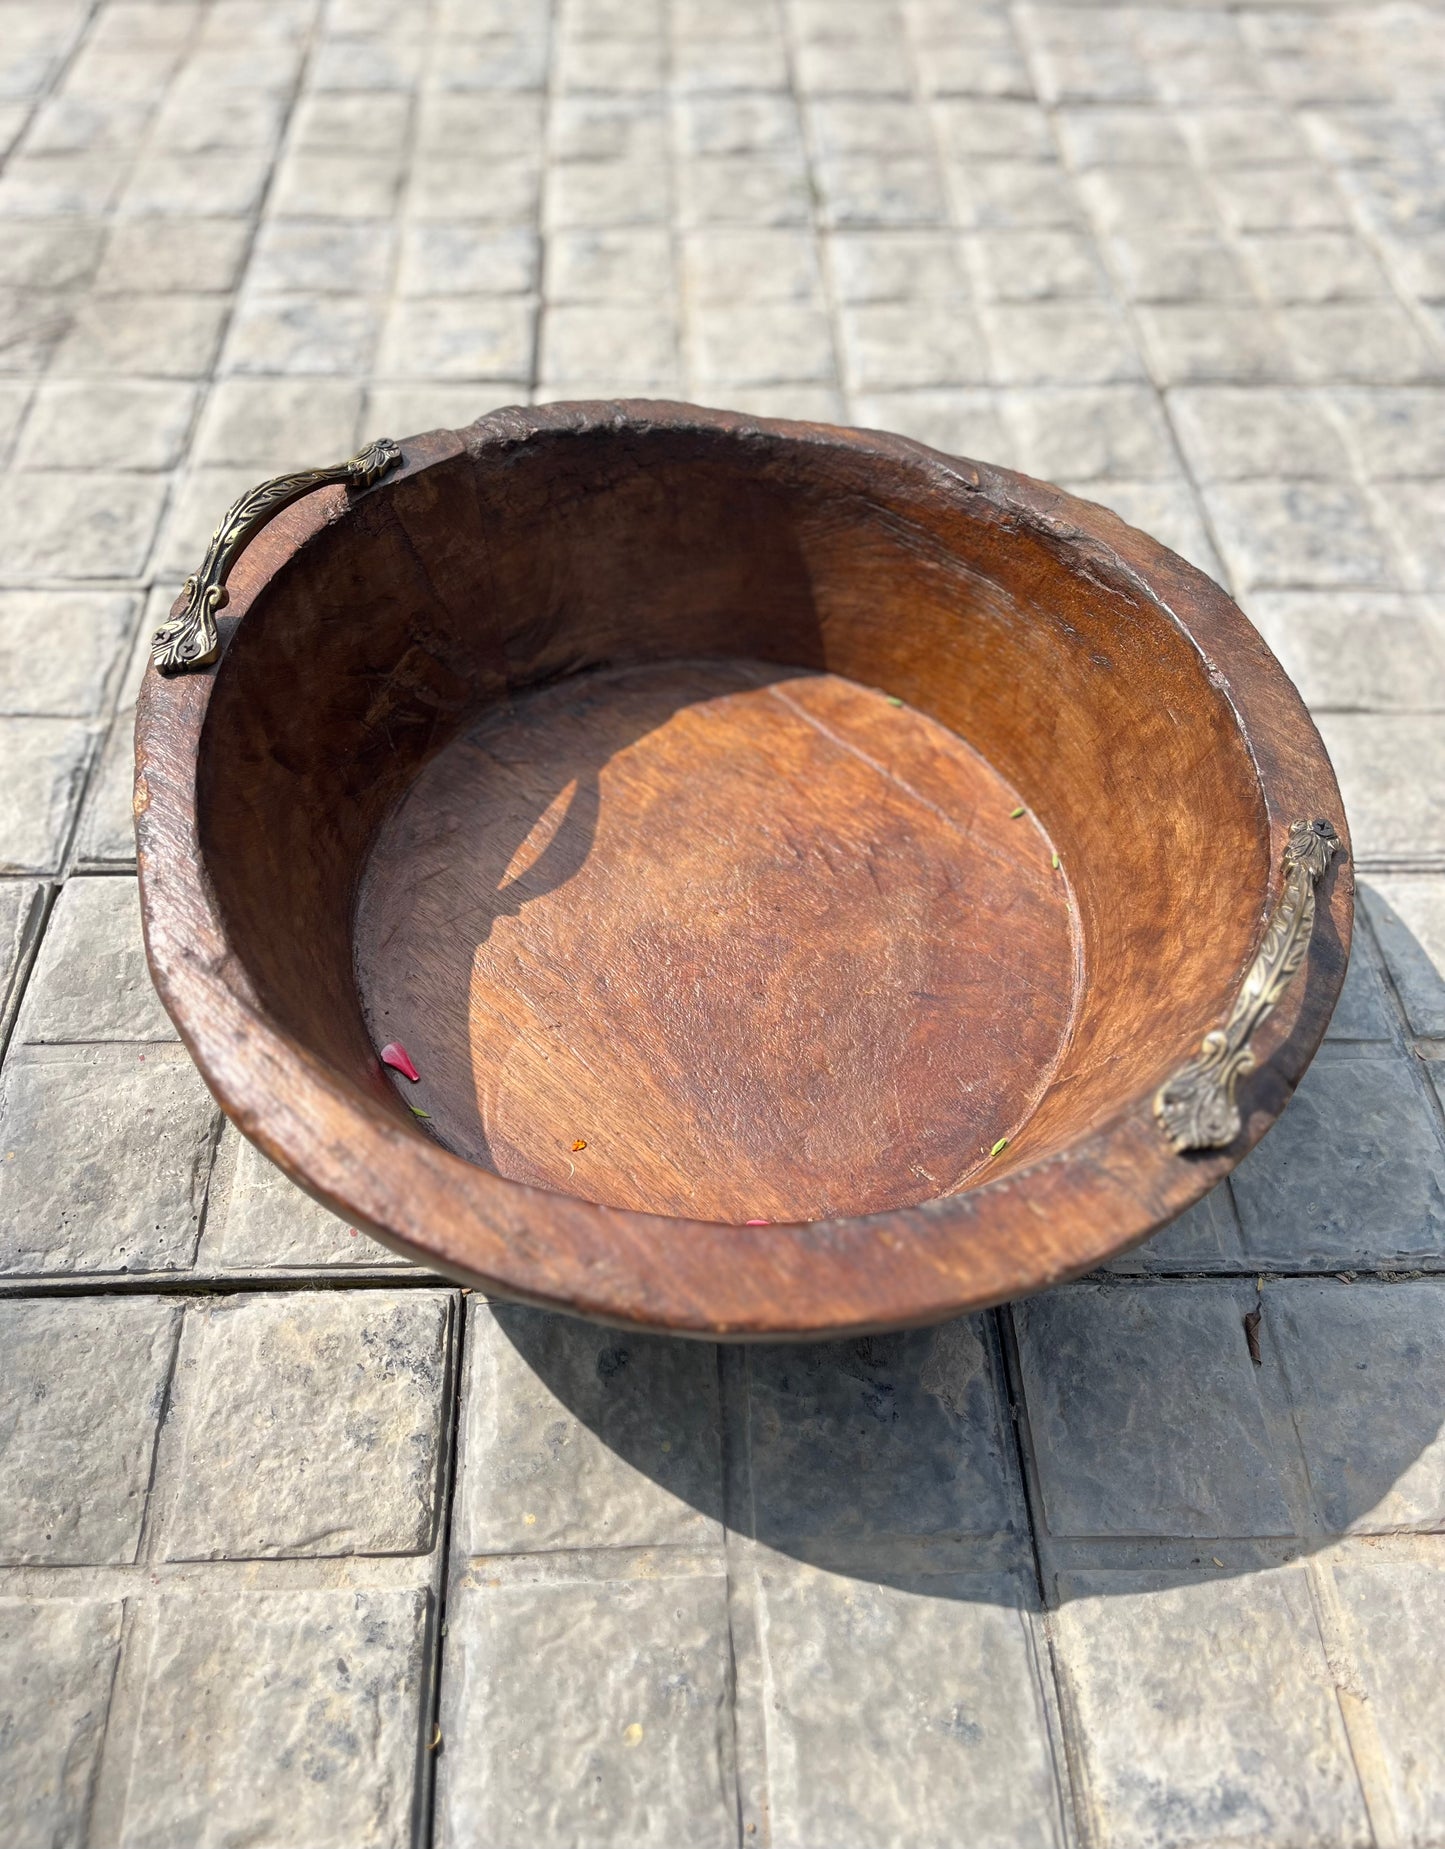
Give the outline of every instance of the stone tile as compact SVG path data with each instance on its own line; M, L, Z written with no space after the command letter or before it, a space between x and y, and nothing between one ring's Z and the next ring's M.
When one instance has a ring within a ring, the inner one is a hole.
M104 222L87 218L11 220L5 227L5 237L0 247L0 285L56 290L64 290L88 284L95 274L105 240Z
M247 271L248 286L259 296L299 294L316 297L384 294L390 287L395 259L396 231L390 223L373 219L286 218L262 223Z
M656 91L663 85L665 65L664 44L653 38L583 38L563 33L553 54L556 83L565 92L590 92L606 94Z
M452 221L468 220L498 224L535 222L540 192L540 172L530 160L498 162L484 160L469 152L447 152L419 155L411 168L405 210L413 219Z
M18 986L43 923L45 889L32 880L7 880L0 883L0 1036L8 1034L13 1008L18 998Z
M787 228L758 231L719 229L690 233L682 244L682 270L689 298L718 310L723 304L768 303L819 311L823 302L817 242L809 231ZM658 276L666 274L670 256L658 252L649 267L638 261L635 287L648 280L655 295Z
M221 367L228 373L330 375L352 377L365 373L372 363L380 325L380 306L370 299L299 293L259 293L242 298L230 328Z
M0 1304L0 1483L0 1559L4 1564L95 1565L135 1561L146 1506L157 1428L163 1409L181 1313L179 1306L154 1298L123 1297L11 1301Z
M964 1319L934 1330L799 1347L760 1348L747 1354L750 1530L769 1545L1008 1532L1019 1522L1009 1468L998 1391L983 1324Z
M1013 439L1003 426L992 391L975 389L856 393L852 399L854 419L862 424L905 435L949 454L966 456L1003 466L1018 466L1018 458L1013 452Z
M1331 1040L1362 1042L1394 1042L1399 1034L1397 1013L1386 992L1383 972L1367 920L1357 907L1355 926L1346 978L1327 1031Z
M827 316L812 306L773 302L757 305L735 302L697 302L692 315L691 344L693 374L700 380L725 384L785 381L831 381L836 374L832 330Z
M1082 222L1076 194L1061 166L1051 162L990 161L951 163L946 173L957 221L974 229L1020 230L1034 228L1070 228Z
M409 1839L417 1794L427 1598L422 1590L250 1590L243 1594L198 1589L162 1595L151 1652L121 1836L122 1849L212 1839L222 1819L231 1839L307 1845L307 1849L388 1849Z
M1155 394L1148 387L1118 386L1101 388L1013 389L1000 395L1003 417L1016 434L1017 451L1027 472L1049 479L1085 480L1093 477L1168 478L1178 475L1178 460Z
M536 304L528 297L456 296L397 301L393 307L382 340L377 370L397 378L442 379L454 378L507 379L526 377L531 374L536 315Z
M119 1602L80 1598L0 1598L0 1838L17 1849L85 1841L96 1769L106 1725L120 1640L123 1608Z
M1445 1530L1445 1437L1441 1433L1440 1405L1445 1383L1445 1280L1348 1286L1332 1279L1291 1281L1266 1288L1264 1313L1283 1359L1294 1420L1320 1522L1329 1533Z
M1168 301L1139 308L1138 317L1153 375L1164 386L1196 383L1261 382L1290 379L1294 373L1275 328L1258 309L1223 305Z
M1330 302L1282 308L1277 317L1286 346L1301 376L1313 380L1393 384L1440 378L1445 372L1445 364L1429 346L1404 311L1388 301L1367 303Z
M1407 581L1420 589L1433 592L1440 586L1445 559L1445 478L1426 481L1396 481L1386 484L1376 498L1381 515L1389 522Z
M771 1840L775 1845L947 1843L965 1817L970 1845L1058 1844L1066 1840L1027 1610L1032 1600L1021 1584L1004 1575L945 1574L882 1586L767 1556L755 1570L763 1652Z
M737 1840L737 1799L727 1712L730 1690L726 1581L717 1575L525 1584L462 1584L448 1599L448 1661L442 1689L442 1729L448 1748L438 1765L438 1843L448 1849L484 1843L499 1849L560 1849L576 1843L626 1843L630 1849L730 1848ZM558 1776L558 1767L577 1767L577 1775ZM516 1671L527 1664L524 1693Z
M942 225L948 222L947 200L942 180L933 158L863 153L819 159L814 170L821 197L823 223L835 228L869 226Z
M1227 565L1241 586L1250 589L1374 586L1392 586L1397 580L1388 549L1360 492L1346 483L1262 480L1206 486L1203 493Z
M1184 237L1131 230L1107 241L1125 296L1137 302L1174 304L1187 308L1203 303L1238 305L1255 299L1248 275L1233 250L1220 239L1206 234ZM1163 323L1164 352L1176 370L1189 360L1197 367L1210 352L1202 332L1186 317Z
M1197 479L1204 483L1262 478L1348 480L1350 471L1343 443L1318 394L1291 389L1223 386L1203 388L1180 388L1169 393L1168 404L1183 450Z
M175 466L183 453L197 397L193 386L148 381L56 380L42 383L33 401L15 459L17 468L45 469L161 470Z
M1055 1645L1074 1715L1085 1802L1096 1838L1116 1849L1181 1849L1227 1842L1329 1843L1336 1849L1362 1849L1373 1840L1303 1570L1294 1567L1236 1579L1212 1574L1191 1584L1181 1577L1101 1571L1060 1576Z
M445 296L530 293L537 289L540 260L538 237L530 227L483 228L473 224L429 222L404 226L398 286L400 294L412 296Z
M225 149L250 149L273 150L280 140L286 112L283 98L272 90L231 87L226 94L224 108L216 109L214 96L197 87L175 86L168 92L151 128L150 143L155 149L208 154Z
M728 224L757 226L808 225L812 213L806 169L798 159L770 155L716 156L679 163L676 172L680 220L685 227Z
M1445 877L1375 874L1359 886L1359 895L1374 929L1410 1028L1417 1034L1445 1038Z
M57 866L94 743L88 726L69 719L13 717L0 720L0 872L51 871Z
M1412 1263L1445 1257L1445 1153L1414 1061L1392 1049L1332 1043L1318 1055L1282 1118L1232 1175L1246 1252L1262 1267L1288 1269Z
M1346 222L1345 210L1327 171L1312 165L1217 168L1211 176L1213 192L1225 223L1238 233L1291 232L1342 228Z
M1207 189L1196 176L1173 167L1131 166L1101 167L1083 174L1078 189L1098 229L1105 234L1126 233L1167 224L1170 237L1208 237L1217 232L1220 224Z
M1257 167L1264 163L1286 163L1307 161L1311 149L1299 123L1289 114L1272 104L1209 106L1206 97L1195 99L1207 104L1180 112L1180 126L1206 168Z
M862 153L927 159L931 153L932 138L926 117L908 101L867 97L837 97L814 101L808 111L814 147L823 158Z
M1445 1580L1434 1561L1361 1563L1343 1562L1332 1568L1333 1581L1350 1625L1352 1649L1380 1743L1386 1786L1402 1840L1421 1845L1428 1843L1445 1808L1445 1706L1435 1641L1445 1620Z
M97 215L105 213L115 201L131 170L130 160L113 152L100 151L15 153L9 160L0 183L0 216Z
M243 217L253 214L260 202L272 168L268 151L231 149L222 153L200 154L154 150L141 155L117 203L120 214L131 216L161 215Z
M386 220L395 212L405 176L403 161L396 153L367 153L292 149L276 168L267 208L279 218Z
M1240 1322L1255 1293L1225 1283L1172 1283L1152 1287L1080 1284L1013 1307L1033 1450L1048 1527L1054 1535L1173 1535L1181 1537L1288 1534L1292 1526L1277 1477L1259 1390Z
M75 473L18 475L12 479L0 504L0 567L11 580L138 577L145 565L167 492L164 480L142 475Z
M101 708L118 656L135 621L139 601L131 594L112 592L58 591L52 592L0 591L0 710L32 715L87 716Z
M1104 276L1091 241L1075 230L1043 230L976 233L969 241L980 275L979 296L992 301L1026 301L1099 297L1105 294Z
M803 43L797 48L795 80L800 91L817 95L889 95L906 97L912 90L911 74L904 46L899 41L875 37L870 40Z
M242 466L270 473L327 463L351 454L355 446L362 401L361 385L348 381L320 379L288 380L233 378L219 381L210 392L191 453L199 464Z
M494 409L528 402L529 391L527 380L432 385L388 384L370 386L367 395L367 409L363 424L364 440L374 434L409 434L437 428L462 428Z
M833 385L783 383L766 385L729 385L726 389L727 407L756 416L839 424L846 422L846 412L842 393Z
M837 234L827 240L835 292L840 302L854 304L881 302L968 301L973 292L963 239L949 230L898 229Z
M11 1049L0 1085L0 1271L19 1276L184 1270L193 1259L209 1167L216 1113L209 1095L182 1048L152 1046L140 1054L132 1047Z
M66 294L2 288L0 292L0 371L29 377L45 372L54 350L69 328L74 312L74 299Z
M656 95L594 95L556 97L547 123L549 156L554 161L596 163L620 161L666 164L669 150L668 123L664 100Z
M170 217L162 219L115 220L111 226L94 286L96 294L131 294L139 279L164 278L174 290L186 295L225 294L235 287L251 243L251 226L243 220L205 217Z
M378 153L401 153L407 141L412 119L412 99L407 93L318 91L306 91L297 99L289 131L292 146L309 151L370 149ZM469 100L425 96L419 122L427 125L442 102Z
M69 374L143 374L165 378L191 378L205 375L212 365L228 306L218 297L203 295L116 294L92 296L78 304L72 325L56 353L56 370ZM142 270L137 277L150 281L150 274Z
M199 1336L181 1352L172 1399L185 1434L179 1494L165 1534L165 1556L172 1560L425 1553L433 1546L450 1326L449 1292L327 1291L233 1298L198 1312Z
M1364 473L1377 480L1445 476L1445 392L1437 388L1375 389L1347 389L1330 393L1330 401L1345 428L1347 439Z
M673 265L673 242L670 233L662 227L623 227L597 230L567 230L555 232L546 240L544 293L548 303L650 302L656 299L660 278L670 282Z
M932 105L931 114L941 148L950 158L966 159L1050 160L1055 153L1048 115L1035 102L1002 99L991 101L973 97L940 99Z
M467 1338L467 1380L459 1482L453 1518L453 1543L461 1556L485 1556L584 1547L705 1546L720 1540L721 1478L717 1353L705 1344L610 1331L526 1308L479 1305L474 1298Z
M1313 710L1445 710L1445 624L1423 599L1386 592L1259 592L1250 602L1250 615Z
M844 307L841 313L842 354L852 390L868 392L898 388L985 384L988 379L988 360L977 318L972 311L945 302L921 302L911 304L867 303Z
M666 225L672 215L673 177L667 164L617 161L593 163L566 163L550 167L546 175L544 221L550 229L594 230L621 227ZM757 175L744 175L744 179L756 186ZM726 204L719 202L716 210L727 216ZM736 215L746 219L746 211Z
M541 373L551 384L616 377L668 386L678 378L680 362L676 342L675 318L667 303L655 301L650 305L605 303L562 305L547 310L541 329Z
M1008 385L1059 384L1073 386L1098 385L1143 379L1144 373L1126 322L1113 308L1084 303L1031 303L987 306L979 310L997 383Z
M1365 861L1426 858L1445 861L1445 746L1438 717L1409 715L1321 714L1317 720L1338 777L1351 824L1356 856Z
M1348 232L1324 232L1282 235L1273 232L1241 239L1240 244L1267 300L1278 305L1308 304L1377 299L1387 294L1387 285L1378 264L1363 240Z
M72 878L65 883L52 913L16 1025L16 1036L22 1044L169 1041L178 1037L153 987L146 962L136 884L128 878Z
M293 1183L252 1144L229 1128L209 1197L205 1259L231 1269L310 1268L366 1265L408 1266L409 1262L333 1215ZM230 1173L228 1186L221 1188L222 1163Z

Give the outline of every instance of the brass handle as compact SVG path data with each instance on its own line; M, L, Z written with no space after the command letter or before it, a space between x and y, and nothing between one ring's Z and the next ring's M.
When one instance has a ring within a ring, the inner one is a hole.
M200 570L186 579L181 594L186 603L153 634L152 659L161 674L174 674L207 666L217 658L220 644L214 614L229 601L224 583L234 562L254 535L285 507L321 486L340 484L354 490L370 486L400 462L402 452L391 439L377 439L340 465L277 476L248 491L232 504L217 527Z
M1273 1009L1304 960L1315 918L1315 889L1341 843L1335 828L1326 820L1292 822L1283 858L1285 876L1282 897L1267 925L1261 948L1245 979L1226 1024L1206 1035L1199 1054L1176 1072L1157 1092L1153 1110L1175 1151L1226 1147L1241 1130L1242 1120L1234 1095L1238 1079L1253 1070L1257 1059L1249 1043L1255 1031Z

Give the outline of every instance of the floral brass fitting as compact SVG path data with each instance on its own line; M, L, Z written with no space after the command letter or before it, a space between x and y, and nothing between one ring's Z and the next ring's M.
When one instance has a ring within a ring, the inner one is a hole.
M331 467L281 475L260 484L236 500L217 527L200 570L186 579L181 595L185 603L154 633L151 656L160 673L170 675L206 667L219 657L219 637L215 616L227 604L226 578L239 555L254 536L281 510L319 487L340 484L354 491L370 486L402 461L400 448L390 438L373 441L346 462Z
M1243 1125L1235 1094L1238 1080L1254 1069L1258 1059L1250 1044L1253 1034L1274 1008L1305 959L1313 928L1316 906L1315 889L1341 844L1339 834L1328 820L1292 822L1283 858L1284 888L1278 905L1267 924L1261 948L1246 977L1225 1026L1206 1035L1199 1054L1173 1075L1155 1095L1154 1112L1176 1152L1227 1147L1239 1133Z

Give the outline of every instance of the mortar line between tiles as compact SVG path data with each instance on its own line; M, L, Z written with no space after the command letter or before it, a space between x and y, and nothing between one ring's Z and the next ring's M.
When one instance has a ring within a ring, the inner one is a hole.
M1026 1403L1016 1334L1008 1305L991 1311L1004 1368L1004 1385L1014 1458L1024 1508L1038 1603L1038 1624L1047 1653L1053 1700L1046 1703L1051 1733L1056 1736L1050 1743L1058 1809L1065 1842L1091 1844L1094 1839L1087 1808L1083 1768L1077 1761L1069 1695L1058 1657L1041 1542L1042 1510L1030 1469L1030 1447L1025 1441Z
M439 1730L441 1686L444 1671L448 1600L452 1577L452 1537L458 1480L459 1446L465 1384L465 1348L468 1329L467 1295L455 1293L451 1309L452 1327L443 1456L440 1460L440 1510L433 1543L438 1562L437 1581L429 1629L418 1751L420 1756L413 1806L413 1839L418 1849L429 1849L435 1834L435 1796L439 1755L446 1743L440 1740L435 1751L430 1745L434 1729Z

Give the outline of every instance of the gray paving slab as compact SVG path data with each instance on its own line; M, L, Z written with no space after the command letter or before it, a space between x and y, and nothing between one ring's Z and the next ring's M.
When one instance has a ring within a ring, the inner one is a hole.
M718 1545L721 1540L721 1426L717 1355L709 1345L597 1329L585 1324L511 1306L488 1306L473 1300L468 1321L467 1381L453 1542L461 1557L481 1557L555 1548Z
M178 1037L158 998L146 963L137 890L133 878L71 878L60 891L16 1024L16 1039L25 1044L173 1042Z
M1166 1576L1097 1571L1069 1576L1054 1625L1062 1675L1076 1719L1082 1795L1097 1838L1127 1849L1160 1849L1238 1841L1325 1843L1363 1849L1373 1838L1304 1571L1287 1568L1237 1579L1218 1574L1183 1582Z
M1287 1375L1294 1420L1321 1526L1331 1532L1387 1533L1402 1530L1445 1530L1445 1447L1439 1414L1445 1379L1445 1281L1426 1279L1348 1289L1335 1280L1297 1281L1269 1287L1264 1294L1266 1314Z
M185 1269L194 1257L204 1201L217 1113L208 1092L180 1046L116 1046L24 1047L10 1052L0 1084L0 1272L25 1276Z
M1238 1205L1245 1251L1263 1268L1429 1265L1445 1261L1445 1148L1418 1060L1391 1047L1332 1043L1321 1052L1271 1135L1236 1170L1230 1182Z
M849 1578L777 1557L762 1558L753 1581L760 1609L772 1843L803 1849L816 1843L950 1846L961 1828L979 1846L1066 1841L1039 1657L1030 1622L1031 1589L1004 1576L939 1575L890 1586Z
M81 1598L29 1600L0 1596L0 1830L6 1842L22 1849L83 1840L89 1817L92 1783L103 1740L121 1632L122 1608L118 1602Z
M449 1602L448 1631L452 1671L444 1690L441 1723L446 1749L438 1775L438 1842L455 1849L483 1841L497 1849L557 1849L580 1842L624 1842L639 1849L671 1849L678 1841L719 1849L738 1840L737 1800L728 1717L726 1583L720 1572L671 1575L665 1569L645 1579L566 1579L509 1585L465 1580Z
M1027 1300L1013 1309L1031 1439L1048 1528L1055 1535L1114 1536L1280 1535L1293 1531L1241 1319L1253 1309L1253 1288L1222 1283L1183 1283L1142 1288L1084 1284Z
M176 1593L161 1599L152 1631L120 1842L127 1849L163 1844L218 1845L243 1841L314 1845L314 1849L392 1849L410 1838L423 1751L420 1717L425 1679L426 1593L415 1590L255 1591L241 1599L232 1594Z
M315 1292L229 1299L194 1316L173 1380L173 1417L183 1429L185 1489L172 1512L165 1533L165 1556L173 1560L428 1552L436 1519L451 1316L451 1293L368 1292L338 1297Z
M0 1534L0 1564L97 1565L135 1561L145 1516L155 1445L172 1372L180 1317L179 1306L161 1299L93 1297L74 1303L57 1299L0 1303Z

